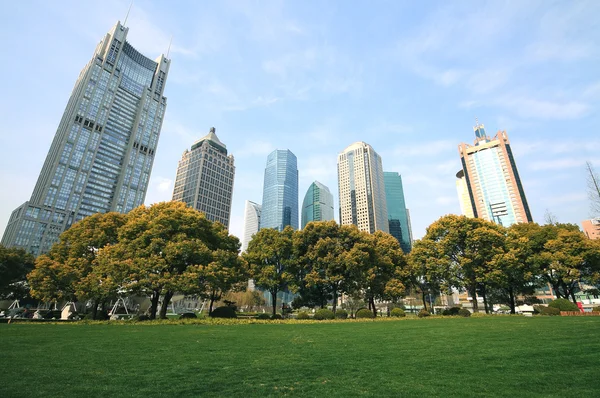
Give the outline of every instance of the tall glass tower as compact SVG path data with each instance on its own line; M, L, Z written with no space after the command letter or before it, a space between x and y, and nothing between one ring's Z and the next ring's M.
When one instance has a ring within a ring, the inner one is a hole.
M264 178L262 209L260 223L260 229L265 228L274 228L281 231L288 225L292 226L294 229L298 229L298 179L297 158L290 150L276 150L268 155Z
M388 217L389 233L398 240L403 251L407 254L412 250L412 232L408 210L406 207L401 176L396 172L384 172L384 177Z
M459 145L459 153L461 158L463 173L456 175L460 179L464 179L471 208L463 211L464 214L482 218L504 226L509 226L516 223L532 222L532 218L506 131L499 131L493 139L486 135L483 124L477 124L474 128L476 139L473 146L463 143ZM464 194L464 185L462 190Z
M252 240L253 235L258 232L260 223L262 206L254 202L246 200L245 204L244 219L244 235L242 241L241 251L244 252L247 250L249 242Z
M315 180L309 187L303 201L301 215L301 228L303 229L310 221L326 221L334 219L333 196L330 192L328 187Z
M207 219L221 222L225 227L229 228L235 168L233 156L227 154L226 146L218 139L213 126L208 134L197 141L192 145L191 149L184 152L178 166L173 195L173 200L185 202L189 206L205 213Z
M340 225L355 224L359 230L374 233L377 229L389 233L384 177L381 158L368 143L357 142L344 149L338 156L338 177L340 208Z
M28 201L13 211L2 239L2 245L22 248L35 255L48 252L60 234L75 222L95 213L114 211L126 213L144 202L167 102L163 94L170 64L163 54L153 61L139 52L126 40L129 29L118 23L104 36L78 77L31 197Z

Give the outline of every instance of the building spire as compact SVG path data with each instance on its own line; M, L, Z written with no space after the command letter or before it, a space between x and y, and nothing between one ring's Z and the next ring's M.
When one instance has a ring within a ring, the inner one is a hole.
M168 59L170 51L170 50L172 43L173 37L171 34L171 36L168 48L166 55L167 60Z
M126 26L129 15L133 4L133 0L132 0L129 7L124 21L123 26Z

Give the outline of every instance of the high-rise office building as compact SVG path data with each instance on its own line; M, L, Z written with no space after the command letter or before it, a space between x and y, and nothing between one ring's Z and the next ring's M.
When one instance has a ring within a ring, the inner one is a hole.
M344 149L338 156L338 178L340 209L340 225L354 224L361 230L372 233L378 230L389 232L388 219L385 190L384 176L381 157L375 152L371 146L363 142L357 142Z
M220 222L228 228L230 219L235 169L233 155L228 155L226 147L218 138L213 127L208 134L197 141L192 145L190 150L184 152L178 166L172 200L185 202L189 206L205 213L207 219Z
M460 144L459 149L471 209L474 217L482 218L506 226L516 223L532 222L532 218L506 131L499 131L493 139L486 135L483 123L474 127L476 137L474 145ZM470 215L467 209L464 215Z
M298 179L297 158L290 150L276 150L268 155L264 178L262 207L260 223L260 229L265 228L274 228L281 231L289 225L298 230Z
M75 222L95 213L114 211L126 213L144 202L167 102L163 94L170 64L163 54L153 61L140 53L126 39L129 30L118 22L99 43L90 60L80 73L70 97L31 197L28 201L13 211L2 239L2 244L11 247L20 247L35 255L48 252L61 233Z
M261 211L262 205L246 200L245 204L244 219L244 233L242 241L241 251L244 252L247 250L249 242L252 240L252 236L258 232L260 224L261 215Z
M474 215L468 188L465 176L464 170L460 169L456 175L457 179L456 182L457 194L458 194L461 211L462 214L470 218L474 218Z
M334 219L333 196L330 192L328 187L315 180L309 187L303 201L301 215L301 228L303 229L310 221L326 221Z
M389 229L389 233L398 240L403 251L408 254L412 248L412 234L408 210L406 207L401 176L396 172L384 172L385 189Z

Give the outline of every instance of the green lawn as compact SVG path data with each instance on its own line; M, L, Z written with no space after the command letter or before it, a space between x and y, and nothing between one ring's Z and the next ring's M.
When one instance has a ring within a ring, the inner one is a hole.
M2 365L0 381L0 397L134 397L261 396L350 397L354 396L389 397L408 396L431 397L473 396L486 397L600 397L600 317L500 317L406 320L382 322L345 322L313 324L177 325L104 325L0 324L0 358Z

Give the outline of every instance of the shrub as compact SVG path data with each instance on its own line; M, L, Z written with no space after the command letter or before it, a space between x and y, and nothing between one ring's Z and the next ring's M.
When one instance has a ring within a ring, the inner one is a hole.
M560 315L560 309L554 307L538 305L534 307L534 313L540 314L541 315L552 316L556 316Z
M442 315L447 316L455 316L459 314L459 311L462 309L459 307L452 307L443 310Z
M362 318L374 318L374 316L373 312L368 309L364 308L363 308L361 309L360 309L356 312L355 317L359 319Z
M600 312L600 306L597 306L593 307L592 311L595 312Z
M430 316L430 313L424 308L420 310L418 314L418 317L421 318Z
M471 312L467 309L463 308L460 308L458 311L458 315L462 317L469 317L471 316Z
M210 313L210 317L217 318L237 318L235 307L227 306L221 306L223 307L218 307L215 309Z
M179 319L196 319L197 317L198 316L194 313L190 312L186 313L184 313L180 315Z
M273 315L270 318L270 319L275 320L279 320L283 319L282 315L277 313Z
M309 319L310 318L307 312L303 311L301 312L299 312L296 319L303 320Z
M259 313L256 318L262 320L266 320L271 319L271 316L267 313Z
M572 302L568 300L563 298L559 298L552 301L547 306L559 309L559 311L579 311L579 307L575 304Z
M147 315L142 314L140 315L136 315L131 318L131 321L137 322L148 321L150 320L150 317Z
M340 319L347 319L348 317L348 313L346 310L342 309L337 309L335 313L335 318Z
M390 316L393 317L405 317L406 315L404 311L400 308L393 308L390 313Z
M316 311L313 317L315 320L319 320L334 319L335 317L334 313L331 310L324 308Z

